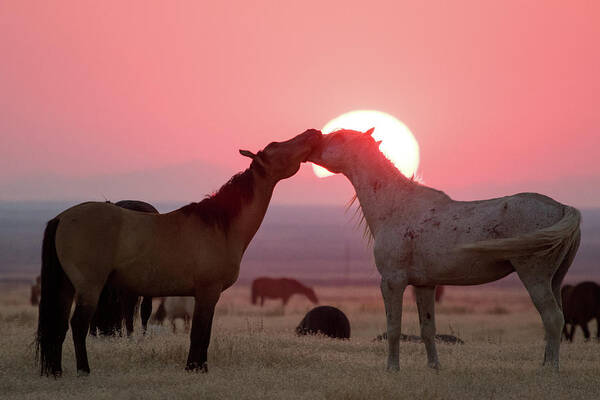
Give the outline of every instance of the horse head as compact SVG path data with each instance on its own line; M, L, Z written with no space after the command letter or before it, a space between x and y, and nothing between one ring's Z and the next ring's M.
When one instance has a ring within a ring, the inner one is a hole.
M305 162L312 151L320 142L322 138L321 131L310 129L303 133L289 140L282 142L273 142L268 145L262 150L255 154L247 150L240 150L240 154L253 160L253 165L260 172L276 181L290 177L294 175L299 170L301 162Z
M315 290L311 288L307 288L305 293L307 298L313 303L318 305L319 301L314 291Z
M308 160L325 168L331 172L338 173L346 171L356 164L356 160L360 157L364 157L367 151L371 149L377 149L380 142L376 142L371 136L375 128L372 128L365 132L350 130L339 130L323 136L321 142L309 156Z

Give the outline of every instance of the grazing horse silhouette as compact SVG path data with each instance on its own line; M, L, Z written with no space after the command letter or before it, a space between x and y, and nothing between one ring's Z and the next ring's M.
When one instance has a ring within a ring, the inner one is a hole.
M453 200L443 192L425 186L405 177L381 152L371 130L364 132L341 130L324 136L320 144L308 159L332 172L344 174L352 183L368 230L374 242L375 263L381 276L381 288L386 310L388 342L388 369L399 370L399 343L401 328L403 294L407 285L416 286L418 314L429 367L440 368L435 342L434 290L437 285L473 285L494 281L516 271L542 318L547 338L544 363L558 369L561 332L564 321L561 309L560 286L573 260L580 242L580 211L539 194L525 193L494 199L467 202Z
M133 293L106 285L101 293L95 313L90 324L90 334L95 336L98 332L103 335L110 336L117 334L121 335L123 322L125 324L128 337L134 332L134 322L135 316L139 303L139 296ZM142 201L134 200L123 200L115 203L115 205L129 210L149 213L158 214L158 210L150 204ZM152 312L152 297L147 296L142 299L140 314L143 332L146 333L148 320Z
M565 325L564 332L567 339L572 342L576 327L580 326L584 334L585 339L589 341L590 333L588 326L589 320L596 319L597 325L597 338L600 339L600 286L594 282L586 281L569 288L567 284L563 288L563 309L565 320ZM567 322L571 324L570 331L567 333L566 324Z
M283 306L285 306L292 295L297 294L305 295L313 304L318 304L318 299L313 289L306 286L294 279L286 278L275 278L261 277L253 280L251 291L251 298L252 304L256 304L259 297L260 299L260 305L263 306L265 298L278 299L282 299Z
M331 306L319 306L309 311L302 320L296 329L297 335L307 335L322 334L332 338L349 339L351 330L349 321L345 314L340 310Z
M273 142L257 154L242 149L239 153L252 159L250 167L245 171L234 176L215 194L198 203L193 203L167 214L155 214L136 212L103 202L88 202L70 208L48 222L44 235L42 254L42 292L40 304L37 337L37 347L42 374L61 375L62 346L68 327L68 320L74 296L76 304L71 320L78 375L87 375L90 371L85 343L90 321L105 283L144 296L195 296L195 304L186 369L207 371L207 354L215 306L221 294L237 280L242 256L261 224L277 182L295 174L323 135L318 131L310 130L286 142Z

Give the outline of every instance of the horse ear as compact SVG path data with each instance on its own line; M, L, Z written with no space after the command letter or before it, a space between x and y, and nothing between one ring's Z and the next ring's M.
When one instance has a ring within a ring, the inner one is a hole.
M382 140L378 140L380 141L376 141L376 145L379 146L382 142Z
M364 133L365 135L372 136L372 135L374 131L375 127L373 127L371 128Z
M245 150L240 149L239 152L242 155L250 158L254 160L255 158L256 160L256 154L252 153L251 151Z

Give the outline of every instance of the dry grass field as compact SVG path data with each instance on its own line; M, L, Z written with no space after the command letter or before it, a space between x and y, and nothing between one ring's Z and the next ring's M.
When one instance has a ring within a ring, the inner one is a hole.
M510 399L520 398L597 399L600 392L600 344L594 341L585 344L579 332L575 343L561 345L561 371L557 374L541 368L544 341L540 320L523 289L471 288L448 288L443 304L438 306L437 323L439 333L451 333L465 340L465 345L438 345L442 369L438 373L427 368L424 345L414 343L401 343L401 373L390 373L385 371L386 343L372 341L375 336L385 330L385 319L381 297L377 288L360 287L316 288L322 304L336 305L348 315L352 326L351 341L337 341L320 337L297 337L293 330L310 306L304 298L294 297L284 312L278 302L268 302L263 309L249 304L249 288L238 285L224 294L218 306L209 353L209 374L186 373L184 369L189 337L181 329L174 335L168 327L153 326L145 338L138 332L131 338L102 339L88 338L88 349L92 374L84 378L76 378L72 339L69 332L65 343L63 360L64 376L58 380L39 376L32 345L38 310L28 305L28 289L0 287L0 397L10 399L162 399L166 398L239 399ZM414 302L409 291L405 302L404 333L418 334L418 321Z

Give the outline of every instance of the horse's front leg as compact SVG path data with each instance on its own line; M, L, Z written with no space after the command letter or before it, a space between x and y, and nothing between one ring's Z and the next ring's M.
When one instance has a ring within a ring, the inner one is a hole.
M405 279L391 278L382 278L381 285L381 289L386 311L388 347L388 355L387 370L399 370L399 341L401 334L402 313L403 301L403 296L407 283Z
M186 370L191 371L208 372L207 363L207 352L210 340L211 330L215 306L220 296L221 291L221 287L203 287L197 289L195 297L195 304L190 337L190 348L186 368Z
M421 332L421 336L425 345L428 359L428 366L435 369L439 369L440 367L438 356L434 339L436 330L435 325L435 315L434 311L435 299L435 287L415 287L416 296Z

